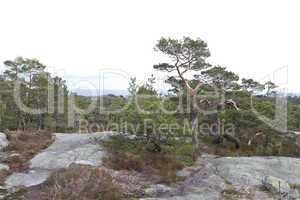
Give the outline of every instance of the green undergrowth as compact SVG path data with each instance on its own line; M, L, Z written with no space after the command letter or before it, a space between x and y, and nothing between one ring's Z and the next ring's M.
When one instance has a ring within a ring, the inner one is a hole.
M120 136L113 136L108 140L102 143L102 144L108 152L108 154L104 160L104 164L108 167L117 170L134 170L140 172L151 172L150 174L158 175L160 178L160 183L171 184L178 181L183 180L175 174L177 171L182 169L187 166L191 166L194 163L192 154L193 150L193 147L191 143L188 143L183 140L169 140L169 141L159 145L159 151L155 148L157 147L156 143L148 142L144 139L130 139L126 137Z
M223 199L230 200L236 200L241 199L242 194L233 188L229 188L231 189L227 189L222 191L222 196L225 198Z
M294 189L296 189L300 191L300 184L293 184L290 186Z

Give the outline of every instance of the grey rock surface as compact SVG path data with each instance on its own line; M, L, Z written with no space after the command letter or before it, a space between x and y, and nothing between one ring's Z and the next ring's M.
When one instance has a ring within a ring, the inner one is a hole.
M0 151L1 151L8 146L9 143L7 139L6 134L0 132Z
M9 166L5 164L0 163L0 171L3 170L9 170Z
M73 163L82 163L89 164L94 166L98 166L102 164L103 151L99 145L95 144L95 140L103 140L108 138L112 133L108 132L100 132L102 133L84 134L55 134L55 142L42 152L34 157L31 161L30 168L47 169L51 170L54 169L66 168Z
M224 157L211 160L211 163L217 168L218 174L224 178L231 183L235 183L246 186L261 185L263 177L267 176L271 176L276 177L285 181L291 184L300 184L300 159L287 157Z
M285 157L228 157L216 158L215 156L207 155L203 155L195 164L193 167L187 167L176 174L187 179L177 185L175 190L178 193L173 193L157 198L145 198L148 200L169 200L173 199L177 200L198 199L212 200L227 199L222 196L222 192L229 189L234 190L240 194L239 199L278 199L278 195L271 193L277 190L275 182L279 180L282 182L281 189L282 192L286 192L295 198L299 198L298 193L289 189L289 184L300 184L300 159ZM269 177L267 180L268 186L272 192L261 191L260 187L262 184L262 180L266 180L265 177Z
M152 185L148 188L145 190L145 194L149 196L160 196L165 194L168 193L172 192L173 188L160 184L155 184L157 185Z
M281 179L271 176L265 176L263 179L262 183L271 193L278 194L289 194L291 190L290 185L285 181Z
M203 194L199 193L201 194L189 194L182 196L174 196L163 198L145 198L140 200L219 200L221 199L217 196L207 196L206 193L201 193Z
M8 188L12 187L25 186L31 186L39 184L43 182L48 178L52 171L63 168L66 168L73 163L84 164L95 166L100 166L102 163L102 158L104 154L102 149L99 144L95 144L97 140L104 140L108 138L114 133L111 132L100 132L102 133L82 134L64 134L58 133L54 134L55 138L54 143L50 145L47 149L36 155L31 161L30 168L30 172L20 173L15 173L8 177L5 183Z
M212 156L205 155L196 162L194 166L186 168L176 174L182 177L185 177L185 180L177 184L173 190L169 190L173 192L169 195L165 195L159 198L146 198L146 200L169 200L173 199L178 200L200 200L198 199L213 200L222 199L221 192L226 188L226 184L223 178L217 175L214 166L209 161L215 157Z
M44 182L48 177L50 175L50 171L46 170L31 170L27 173L14 173L10 176L7 179L5 183L6 184L6 188L16 187L17 186L23 186L28 187L32 186L37 185Z
M0 163L7 161L8 156L6 152L1 152L0 150Z
M147 180L134 174L125 172L115 172L111 174L124 182L123 186L126 190L126 182L133 186L137 186L142 185L140 181L145 182L144 186L139 189L152 198L147 198L154 200L215 200L224 199L223 195L223 191L230 190L235 190L241 197L241 199L275 199L273 194L259 189L264 179L267 184L270 191L276 191L276 180L280 180L286 184L283 189L288 192L288 184L300 184L300 159L285 157L223 157L219 158L212 155L202 155L194 165L176 173L185 179L171 187L159 184L144 188L143 187L148 185ZM29 172L11 174L6 181L7 188L11 188L21 186L31 186L39 184L45 181L53 171L62 168L67 168L73 163L97 166L101 166L104 152L100 145L94 141L105 140L114 134L108 131L103 133L83 134L55 134L55 140L53 144L37 155L31 161ZM130 195L132 187L128 187L128 192ZM293 196L298 195L298 193L293 193Z

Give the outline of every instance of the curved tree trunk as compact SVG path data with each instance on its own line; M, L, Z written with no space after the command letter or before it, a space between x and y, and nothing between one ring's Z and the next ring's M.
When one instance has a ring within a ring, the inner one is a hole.
M196 160L197 158L197 156L199 148L198 127L199 117L199 113L197 112L193 112L191 113L192 131L192 136L193 152L193 159Z

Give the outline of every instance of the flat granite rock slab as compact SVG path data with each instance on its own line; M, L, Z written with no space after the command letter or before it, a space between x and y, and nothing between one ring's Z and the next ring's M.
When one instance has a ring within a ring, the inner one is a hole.
M31 168L46 169L51 170L63 168L67 168L70 164L78 162L84 162L92 164L90 165L98 166L102 164L102 159L104 155L103 149L99 146L101 145L95 143L95 140L104 140L113 134L110 132L102 132L104 133L80 134L63 134L59 133L55 134L55 142L46 149L34 157L31 161L30 169Z
M228 181L239 184L244 185L261 185L264 176L271 176L276 177L285 181L291 184L300 184L300 159L287 157L224 157L222 158L218 158L210 161L215 165L219 175Z
M56 152L50 151L45 150L45 151L39 154L32 159L31 162L30 168L46 169L51 170L59 169L63 168L67 168L70 164L75 163L79 161L81 162L85 162L89 163L94 166L98 166L102 164L102 159L104 155L104 153L102 149L96 145L92 144L85 144L78 147L64 151L60 151Z
M3 170L9 170L9 166L5 164L0 163L0 171Z
M166 196L162 196L149 198L145 198L142 200L174 200L215 200L224 199L221 192L229 188L239 191L246 192L241 199L279 199L270 193L261 191L259 187L262 185L262 181L265 176L274 176L292 184L300 184L300 159L285 157L223 157L219 158L212 156L204 155L196 162L194 166L184 169L178 173L187 179L177 185L177 190L182 191L177 194L170 194ZM251 194L248 198L249 191Z
M10 176L9 176L5 182L6 186L6 188L9 188L19 186L23 186L28 187L40 184L47 180L50 174L50 171L44 170L31 170L27 173L14 173Z
M78 133L70 134L66 134L58 133L54 134L55 138L54 143L40 153L35 156L30 162L29 172L25 173L14 173L8 177L5 183L7 188L21 186L27 187L40 184L46 180L50 175L54 171L60 169L69 167L72 163L85 164L95 166L102 166L102 159L105 154L103 150L100 145L95 142L98 141L102 141L107 139L115 133L111 132L98 132L100 133L82 134L76 134Z

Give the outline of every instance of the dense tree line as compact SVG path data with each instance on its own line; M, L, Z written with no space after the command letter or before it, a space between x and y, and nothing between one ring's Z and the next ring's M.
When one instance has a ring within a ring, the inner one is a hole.
M52 77L50 73L46 71L46 66L37 60L35 59L28 59L19 57L14 60L9 60L4 62L5 71L0 75L0 85L1 89L0 91L1 99L0 103L1 111L0 115L1 123L1 129L3 130L7 129L14 130L19 129L23 130L28 129L38 129L65 130L66 126L66 113L59 111L59 109L66 109L66 105L58 105L64 103L65 103L68 95L68 90L65 81L61 78L56 76Z

